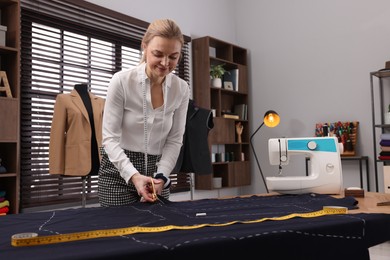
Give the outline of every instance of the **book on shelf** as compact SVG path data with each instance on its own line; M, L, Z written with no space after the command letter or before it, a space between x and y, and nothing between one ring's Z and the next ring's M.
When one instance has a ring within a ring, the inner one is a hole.
M239 70L237 69L232 69L227 72L229 73L225 73L223 79L224 81L228 81L232 82L234 91L238 91L239 87L239 83L238 85L239 79Z
M239 117L239 119L243 120L247 120L247 104L238 104L234 106L234 113L238 115Z
M229 111L222 111L222 117L224 118L235 119L239 119L239 117L236 113Z
M238 115L232 114L223 114L222 116L223 118L232 119L240 119Z

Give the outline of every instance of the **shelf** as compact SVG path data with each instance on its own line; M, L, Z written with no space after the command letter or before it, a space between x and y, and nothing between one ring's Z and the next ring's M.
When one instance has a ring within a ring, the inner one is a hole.
M380 71L370 72L371 94L372 122L373 140L373 150L375 182L375 189L378 193L379 187L378 164L386 165L390 164L390 160L382 160L378 158L380 149L380 134L390 131L390 124L385 124L384 114L390 101L389 92L390 94L390 87L384 79L390 77L390 70L378 70ZM377 81L374 80L377 79Z
M208 140L211 152L215 146L222 147L223 152L234 154L234 159L227 162L217 162L213 163L213 174L205 175L195 175L195 189L212 189L213 178L218 177L222 177L222 188L233 187L238 187L251 184L249 137L250 124L249 120L225 118L222 117L223 113L233 113L235 105L244 105L248 108L248 93L247 64L247 50L239 46L208 36L192 40L193 60L193 77L194 101L201 107L208 109L215 109L214 126L209 133ZM225 70L238 70L238 91L211 86L209 70L211 65L224 64ZM243 126L243 132L241 136L242 142L238 142L238 137L236 133L236 124L240 122ZM244 153L245 161L240 160Z
M15 55L18 53L18 49L13 47L1 46L0 47L0 54L4 54Z
M371 72L372 77L373 76L377 76L375 77L381 78L390 77L390 70L383 70L385 71L381 71Z
M0 178L15 177L18 175L15 173L0 173Z
M6 169L7 173L0 173L0 191L5 191L5 198L10 204L8 214L14 214L19 213L20 156L20 89L20 1L16 0L0 0L1 19L0 24L7 27L5 34L5 46L0 46L0 70L5 71L11 92L12 97L7 97L4 91L0 91L0 111L7 111L0 113L0 120L1 124L0 131L0 153L1 163Z

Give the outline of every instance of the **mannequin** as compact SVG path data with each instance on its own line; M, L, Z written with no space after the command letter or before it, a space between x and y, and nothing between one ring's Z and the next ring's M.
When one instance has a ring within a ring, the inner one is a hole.
M98 146L96 137L94 120L93 116L93 112L91 100L89 96L88 88L87 84L76 84L74 88L79 94L87 110L91 127L92 132L91 141L91 171L88 175L97 175L99 170L100 165L99 154Z
M196 106L194 100L189 101L187 116L185 133L183 139L183 145L177 162L173 172L182 172L200 174L210 174L213 172L212 167L210 152L208 145L208 132L214 127L213 116L211 110L206 109Z
M73 90L68 94L57 94L50 132L49 155L49 174L58 174L66 176L81 176L83 180L83 207L85 203L85 183L86 177L98 174L101 159L99 151L99 147L101 147L102 137L102 124L103 112L105 100L89 92L87 84L76 84Z
M86 178L91 175L98 175L99 167L100 167L99 152L96 137L94 120L93 115L92 103L90 98L87 84L76 84L74 88L79 94L87 110L91 127L92 132L91 139L91 169L90 173L86 176L82 176L83 185L82 194L83 194L82 201L82 206L85 207L86 203Z

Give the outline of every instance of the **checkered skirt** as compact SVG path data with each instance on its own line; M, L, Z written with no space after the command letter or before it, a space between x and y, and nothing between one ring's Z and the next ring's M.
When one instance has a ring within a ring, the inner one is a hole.
M104 207L126 205L140 201L140 197L135 187L131 182L128 185L120 175L118 170L109 159L103 148L101 150L102 156L101 165L100 165L98 181L98 191L99 203ZM145 159L143 153L124 150L125 153L136 169L142 174L148 176L152 176L157 170L156 164L161 157L161 155L148 155L148 162L147 171L145 171ZM170 192L169 188L163 190L161 195L166 199L169 199Z

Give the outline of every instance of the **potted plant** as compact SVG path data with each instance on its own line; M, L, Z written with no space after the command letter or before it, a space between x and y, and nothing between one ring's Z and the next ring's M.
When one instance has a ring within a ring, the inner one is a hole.
M211 65L210 70L210 74L212 82L212 86L217 87L222 87L222 77L225 73L229 73L229 72L225 70L224 65L226 64L218 64L216 65Z

